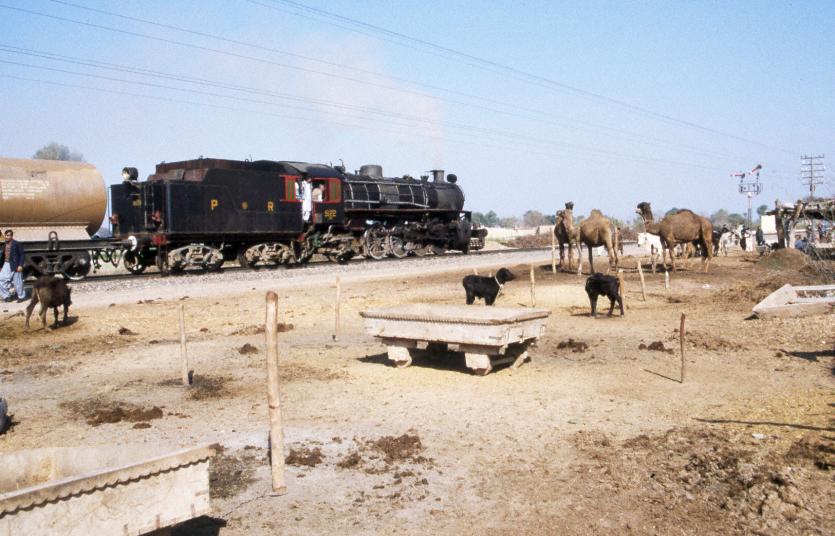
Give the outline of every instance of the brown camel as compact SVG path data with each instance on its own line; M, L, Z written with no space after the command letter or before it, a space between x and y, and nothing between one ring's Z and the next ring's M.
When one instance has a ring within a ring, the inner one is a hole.
M659 236L662 246L662 259L666 264L666 252L669 251L672 270L676 271L674 252L675 245L697 242L701 245L706 256L703 260L704 271L707 272L713 255L712 240L712 226L707 219L694 213L687 209L680 209L676 213L668 215L658 223L654 222L649 202L641 202L637 208L637 212L644 221L646 232Z
M578 257L580 254L580 246L585 245L588 249L591 274L595 273L593 263L593 247L605 246L608 254L610 266L617 267L619 261L618 257L616 244L614 243L615 231L611 221L603 215L601 211L593 209L588 217L580 222L578 230ZM582 262L578 268L578 276L581 272L582 268Z
M554 230L554 234L556 241L559 245L560 257L560 267L564 266L564 253L565 245L568 244L568 269L571 270L573 265L572 248L576 243L576 233L573 222L573 202L566 202L564 210L558 210L556 214L556 218Z

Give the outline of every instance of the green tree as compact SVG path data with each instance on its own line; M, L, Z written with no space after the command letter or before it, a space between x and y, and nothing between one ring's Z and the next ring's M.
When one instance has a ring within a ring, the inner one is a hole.
M52 142L37 150L33 156L34 159L70 161L84 161L82 154L71 150L68 146L54 142Z
M759 216L763 216L767 212L769 208L768 205L764 204L757 207L756 211Z
M491 210L485 214L478 212L474 212L472 215L472 221L486 227L495 227L499 225L498 218L497 214Z
M732 226L737 226L742 224L746 222L746 218L740 214L736 213L732 213L727 216L728 223Z

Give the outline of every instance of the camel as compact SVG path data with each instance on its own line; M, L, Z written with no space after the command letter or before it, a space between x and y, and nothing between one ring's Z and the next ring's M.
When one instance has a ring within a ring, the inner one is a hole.
M676 212L665 217L658 223L654 223L650 202L640 202L636 211L644 221L646 232L659 236L662 247L662 262L666 263L666 252L670 251L670 259L673 272L677 271L675 263L674 248L679 244L685 244L697 241L701 246L706 255L703 259L704 272L708 271L710 262L713 256L712 237L712 225L707 219L694 213L688 209L681 209Z
M589 255L589 262L592 274L595 273L593 263L593 247L605 246L608 254L610 267L614 261L615 269L619 263L617 249L617 245L614 241L615 236L615 231L611 221L607 218L597 209L593 209L588 218L581 221L577 232L578 256L580 255L580 248L583 243L587 247ZM578 270L578 275L581 273L582 267L581 261Z
M554 234L556 241L559 245L560 257L560 267L563 267L564 259L564 252L565 244L568 244L568 269L572 270L572 247L576 242L576 233L573 222L573 202L566 202L564 210L558 210L556 214L556 218L554 230Z

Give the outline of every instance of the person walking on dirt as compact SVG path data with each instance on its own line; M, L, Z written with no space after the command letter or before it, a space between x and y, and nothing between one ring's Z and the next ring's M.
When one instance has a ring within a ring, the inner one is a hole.
M11 296L10 289L14 286L18 302L24 301L23 278L23 269L24 251L22 245L13 238L14 234L10 228L5 231L5 241L0 252L0 283L0 297L4 302L9 302L13 300Z

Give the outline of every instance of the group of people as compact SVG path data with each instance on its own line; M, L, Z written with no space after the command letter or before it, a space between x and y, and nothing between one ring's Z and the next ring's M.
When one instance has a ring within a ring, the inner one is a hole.
M14 287L18 302L24 301L25 297L23 285L23 274L24 252L23 248L20 242L14 240L14 233L12 229L7 229L4 234L4 240L0 254L0 293L0 298L5 302L10 302L15 299L11 296L11 288Z

